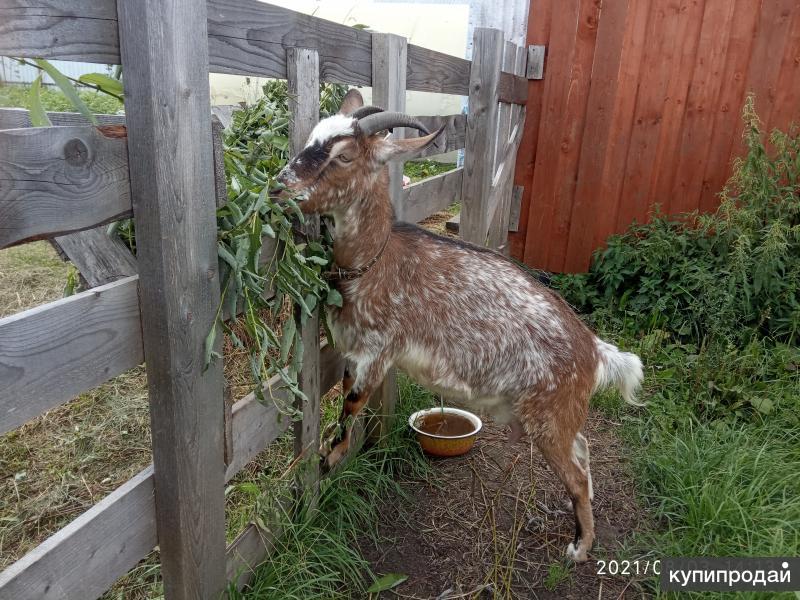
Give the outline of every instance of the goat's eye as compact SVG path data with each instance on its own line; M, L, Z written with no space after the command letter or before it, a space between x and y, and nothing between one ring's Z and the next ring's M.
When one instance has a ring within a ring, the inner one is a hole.
M347 163L351 162L351 158L349 157L345 154L341 154L337 156L337 159L345 163Z

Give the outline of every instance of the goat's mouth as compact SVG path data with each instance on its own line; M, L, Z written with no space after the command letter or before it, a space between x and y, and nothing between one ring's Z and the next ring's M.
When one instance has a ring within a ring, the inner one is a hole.
M307 188L297 189L292 189L282 184L278 183L268 189L268 194L279 201L292 200L296 202L303 202L309 200L309 191Z

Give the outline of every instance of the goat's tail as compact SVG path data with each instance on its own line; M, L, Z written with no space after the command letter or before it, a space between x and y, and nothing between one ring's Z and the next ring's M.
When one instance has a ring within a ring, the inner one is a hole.
M596 370L594 390L596 391L612 385L618 388L625 402L637 406L643 406L643 404L636 401L636 394L643 378L643 370L640 358L635 354L621 351L615 346L596 338L596 343L598 359Z

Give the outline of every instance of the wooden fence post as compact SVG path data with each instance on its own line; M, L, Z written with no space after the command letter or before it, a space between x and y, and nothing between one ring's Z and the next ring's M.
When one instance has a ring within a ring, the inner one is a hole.
M467 124L460 224L460 235L465 240L482 246L486 244L489 214L488 202L494 173L494 149L498 126L499 87L503 50L503 33L497 29L477 28L474 33L469 89L469 108Z
M406 79L407 69L407 39L399 35L382 33L372 33L372 103L389 111L405 112ZM377 426L368 430L372 439L389 432L398 397L396 370L391 368L381 387L371 398L369 405L378 416ZM397 220L403 220L402 191L403 163L399 161L394 161L388 164L390 183L390 196ZM392 135L401 139L405 136L402 128L395 128Z
M226 588L222 362L217 360L204 370L204 341L213 324L220 294L216 240L215 197L208 74L207 3L203 0L119 0L117 4L122 65L125 75L130 181L136 226L143 339L149 390L155 482L156 520L166 599L218 599Z
M300 387L307 398L305 402L298 400L297 407L303 412L302 420L294 423L295 455L304 459L298 466L297 486L308 494L309 507L313 509L316 505L319 479L319 461L317 453L320 431L320 338L319 306L302 329L301 334L304 347L304 358L299 380ZM319 54L314 49L289 48L287 52L287 71L289 106L291 114L290 127L290 145L293 156L301 151L319 118ZM320 232L319 217L308 215L304 231L309 240L318 239Z

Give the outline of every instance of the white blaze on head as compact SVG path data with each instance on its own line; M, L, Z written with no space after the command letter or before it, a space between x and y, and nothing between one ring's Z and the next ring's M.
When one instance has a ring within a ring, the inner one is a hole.
M354 125L356 120L351 117L337 114L327 118L319 122L312 131L306 146L310 146L318 143L322 144L327 140L339 136L350 135L354 135Z

